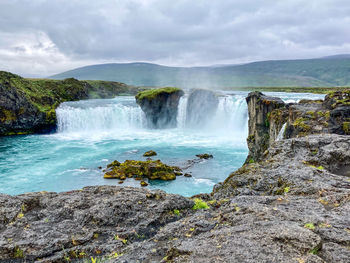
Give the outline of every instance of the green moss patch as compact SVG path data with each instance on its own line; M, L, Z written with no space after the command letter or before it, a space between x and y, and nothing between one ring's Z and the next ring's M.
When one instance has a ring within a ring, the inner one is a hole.
M174 166L169 166L163 163L159 160L138 161L134 160L126 160L123 164L116 161L113 162L107 166L110 169L104 174L104 178L109 179L117 179L124 180L127 178L134 178L137 180L142 180L145 178L152 180L158 179L167 181L168 180L176 180L176 175L180 174L181 168Z
M162 94L170 94L182 91L181 89L173 87L166 87L164 88L147 90L139 92L135 97L138 100L145 100L143 99L151 100L155 99L158 96Z

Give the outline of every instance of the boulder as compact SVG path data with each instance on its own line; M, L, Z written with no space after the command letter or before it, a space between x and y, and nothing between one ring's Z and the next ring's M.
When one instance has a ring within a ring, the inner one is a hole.
M181 170L179 167L171 166L164 164L159 160L136 161L134 160L127 160L123 163L119 163L118 165L110 165L106 166L111 169L105 173L104 176L105 179L117 179L124 180L127 178L134 178L138 180L142 180L143 178L147 178L151 180L159 179L162 180L174 180L178 174Z
M156 156L157 154L155 151L151 150L146 152L142 155L145 157L147 157Z

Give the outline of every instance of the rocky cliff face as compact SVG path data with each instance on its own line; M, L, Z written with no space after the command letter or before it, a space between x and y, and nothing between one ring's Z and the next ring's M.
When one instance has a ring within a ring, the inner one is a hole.
M255 162L261 160L267 152L268 147L274 143L281 131L281 138L293 138L305 136L313 134L322 134L331 133L343 135L350 134L350 91L344 91L342 92L333 92L327 95L324 100L302 100L298 103L285 104L279 99L266 96L259 92L250 93L247 98L249 117L249 135L247 139L249 150L249 155L246 162ZM285 130L281 130L283 126Z
M153 128L169 128L176 127L177 123L176 117L177 119L178 106L180 98L184 93L181 89L173 88L164 88L158 89L144 91L140 92L135 96L137 104L139 104L141 108L145 114L148 126L148 127Z
M201 127L205 124L207 120L212 118L216 112L219 101L217 96L213 91L197 89L190 92L188 99L186 111L186 119L187 127Z
M274 137L277 136L274 131L270 132L270 121L269 117L272 111L276 109L284 107L285 103L279 98L269 97L264 95L260 92L251 92L246 99L248 106L248 110L249 120L248 125L249 131L247 141L249 150L249 154L246 162L255 162L260 160L264 152L268 149L270 142L270 137ZM274 122L273 125L274 129L279 131L282 128L281 123Z
M41 80L28 80L7 72L0 72L0 135L24 134L38 132L45 132L54 128L56 124L56 118L55 109L62 101L84 99L88 98L88 86L85 82L80 82L74 79L68 79L63 81Z

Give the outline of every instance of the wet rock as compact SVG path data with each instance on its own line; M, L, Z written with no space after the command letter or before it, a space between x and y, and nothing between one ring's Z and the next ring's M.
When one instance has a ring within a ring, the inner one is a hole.
M123 180L127 178L134 178L137 180L142 180L143 178L147 178L151 180L159 179L162 180L172 180L176 179L176 173L182 170L178 167L165 165L159 160L136 161L134 160L127 160L123 163L119 163L118 161L114 161L106 167L113 168L104 174L104 179L119 179ZM117 165L111 165L113 164L119 164Z
M139 104L146 116L148 126L151 128L169 128L176 127L177 123L177 116L179 100L184 93L181 89L175 88L162 88L160 89L147 90L140 92L135 96L137 104Z
M156 156L157 154L155 151L151 150L146 152L142 155L145 157L147 157Z
M184 177L192 177L192 175L188 173L186 173L185 172Z
M196 89L197 90L192 90L188 98L187 106L186 111L186 125L189 127L201 127L205 125L207 120L212 119L212 118L216 112L219 101L217 95L212 91L208 90Z
M140 184L142 187L148 186L148 183L144 181L141 181Z
M213 158L213 155L205 153L206 154L197 154L196 156L201 159L209 159Z

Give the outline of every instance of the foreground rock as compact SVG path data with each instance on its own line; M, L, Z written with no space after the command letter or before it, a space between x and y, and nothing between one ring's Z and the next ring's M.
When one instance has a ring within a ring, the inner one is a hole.
M139 104L146 116L148 126L152 128L169 128L176 127L177 123L177 116L179 100L184 93L181 89L168 87L170 88L165 88L149 90L140 92L135 96L137 104Z
M134 160L127 160L123 163L119 163L117 160L113 162L107 166L108 171L105 173L104 178L109 179L117 179L124 180L127 178L134 178L137 180L142 180L145 178L152 180L158 179L167 181L168 180L175 180L177 175L182 175L180 168L175 166L169 166L163 163L159 160L136 161Z
M32 193L14 197L0 194L0 262L76 262L81 258L109 256L115 259L135 243L142 243L146 240L152 240L161 227L169 223L177 221L186 215L194 203L189 199L176 195L166 194L161 191L150 191L142 189L123 187L103 186L99 187L88 187L81 190L58 194L54 193ZM182 211L179 215L174 215L173 210Z

